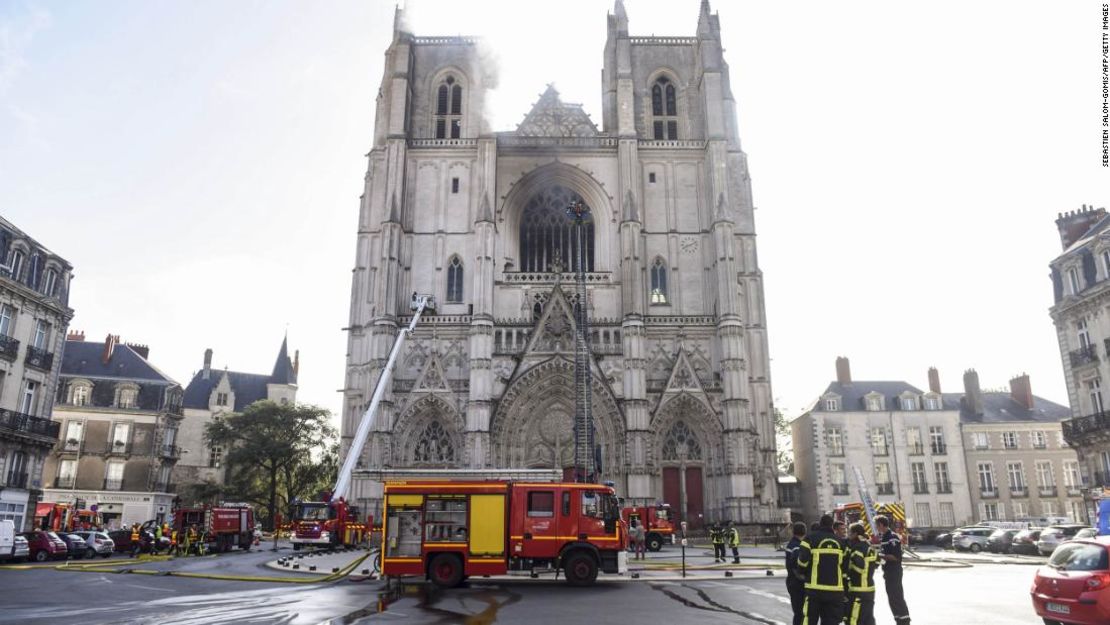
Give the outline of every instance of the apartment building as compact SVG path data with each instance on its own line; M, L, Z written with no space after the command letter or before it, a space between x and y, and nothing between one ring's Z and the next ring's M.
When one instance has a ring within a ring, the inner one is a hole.
M67 329L74 312L68 305L73 266L0 216L0 520L12 520L18 530L28 529L33 521L35 505L42 494L42 473L45 460L58 439L59 425L51 420L54 393L61 364L60 354Z

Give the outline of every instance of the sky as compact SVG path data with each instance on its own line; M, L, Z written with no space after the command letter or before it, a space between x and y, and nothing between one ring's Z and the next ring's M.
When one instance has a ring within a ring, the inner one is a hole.
M1030 373L1034 394L1067 404L1060 355L1048 310L1053 301L1047 265L1061 250L1054 222L1059 212L1108 203L1110 170L1101 166L1101 2L932 2L719 0L711 5L718 14L755 198L760 267L764 273L774 398L788 417L797 416L833 380L835 357L849 356L854 379L903 380L927 389L926 369L937 366L944 392L961 391L963 370L975 367L986 389L1002 389L1015 374ZM299 400L339 411L358 208L372 132L373 108L394 17L393 1L238 1L6 0L0 3L0 213L74 265L72 328L97 341L110 333L151 346L151 361L184 385L201 366L205 347L214 349L214 367L269 373L284 334L301 356ZM492 128L512 131L549 82L600 122L602 52L611 2L599 0L509 1L407 0L406 19L416 34L484 36L499 65L499 87L489 102ZM632 35L694 35L699 0L625 0Z

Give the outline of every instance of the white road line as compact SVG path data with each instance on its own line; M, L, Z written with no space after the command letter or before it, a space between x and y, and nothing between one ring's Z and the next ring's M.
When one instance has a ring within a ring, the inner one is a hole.
M744 585L737 585L733 587L745 590L753 594L772 599L784 604L789 605L790 601L788 597L784 597L767 591Z

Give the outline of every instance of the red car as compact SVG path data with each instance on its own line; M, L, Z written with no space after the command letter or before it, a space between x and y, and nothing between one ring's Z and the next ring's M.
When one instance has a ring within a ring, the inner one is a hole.
M68 555L68 550L65 542L54 532L39 530L35 530L21 534L27 539L31 559L39 562L43 562L49 559L66 559Z
M1099 625L1110 623L1110 537L1104 536L1091 539L1066 542L1056 548L1048 564L1038 569L1030 592L1035 610L1047 625Z

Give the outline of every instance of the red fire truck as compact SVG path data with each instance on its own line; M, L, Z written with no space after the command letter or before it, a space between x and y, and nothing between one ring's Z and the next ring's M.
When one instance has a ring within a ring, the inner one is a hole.
M237 546L244 550L249 550L254 541L254 524L253 509L247 504L224 503L219 506L207 506L175 509L171 526L179 532L179 543L189 528L195 526L200 534L204 536L208 551L225 552Z
M627 569L627 535L622 526L619 506L612 486L574 483L535 483L494 480L486 481L429 481L387 482L384 487L385 522L383 526L382 576L424 576L440 587L454 587L469 575L498 575L510 571L563 570L567 583L580 586L593 584L599 572L624 573Z
M102 525L100 517L96 511L88 509L76 509L73 504L59 503L37 503L36 508L36 520L35 527L52 531L77 531L89 527L98 527Z
M873 532L868 519L864 504L859 502L854 502L840 505L833 512L834 520L843 522L849 525L856 522L862 523L874 543L880 538ZM891 522L891 529L900 536L903 545L909 545L907 527L903 503L876 503L874 507L874 514L887 516Z
M652 506L626 507L622 509L622 517L630 523L632 519L636 519L645 529L645 538L646 548L653 552L659 551L665 543L673 544L674 536L674 525L671 519L670 508L669 504L663 503Z
M294 550L299 550L306 546L333 547L343 545L355 546L363 542L370 522L363 523L359 516L359 507L348 505L343 498L334 499L329 495L324 495L319 502L294 502L291 509L292 529L292 542Z

